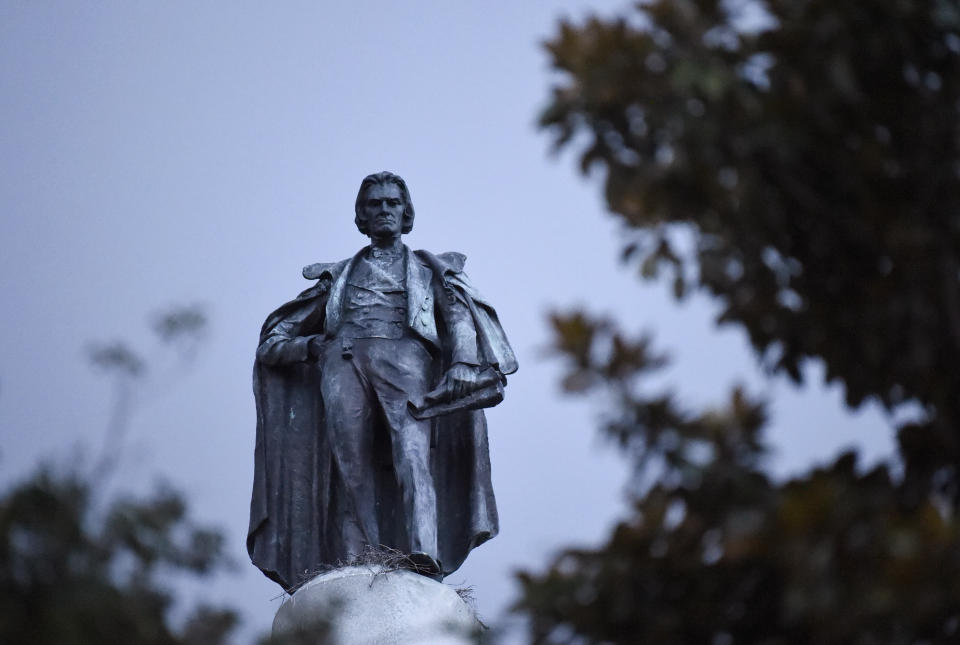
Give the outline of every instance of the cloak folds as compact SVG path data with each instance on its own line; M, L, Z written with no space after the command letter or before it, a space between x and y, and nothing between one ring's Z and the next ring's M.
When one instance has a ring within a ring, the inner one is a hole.
M348 510L345 490L336 469L324 423L324 405L320 393L321 364L306 360L306 344L301 337L322 332L328 304L334 283L349 271L352 260L329 265L313 265L304 269L304 277L319 278L318 283L270 315L262 328L253 381L257 412L254 478L247 548L252 561L265 575L289 591L324 569L346 562L350 556L340 538L340 526ZM482 410L455 412L433 419L431 466L437 502L439 556L445 576L460 567L470 550L498 534L498 518L491 481L486 422ZM434 302L442 307L442 298L469 299L480 357L505 375L517 370L517 362L492 307L479 296L461 271L465 257L452 253L435 256L424 251L407 252L407 259L426 270ZM401 500L392 463L388 438L383 436L370 469L376 479L378 515L381 539L386 546L403 550L408 543ZM272 343L281 336L287 339L287 360L276 365L269 358ZM441 347L431 379L438 380L448 366L449 353ZM450 331L444 329L439 315L438 335L442 346Z

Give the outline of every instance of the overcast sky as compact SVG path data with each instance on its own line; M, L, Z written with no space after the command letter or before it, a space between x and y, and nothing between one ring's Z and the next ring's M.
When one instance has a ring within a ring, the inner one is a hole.
M516 593L510 573L518 567L539 568L562 545L596 543L621 511L625 466L595 434L597 407L558 393L559 365L544 356L547 311L581 305L618 316L636 330L649 329L674 360L666 379L690 405L719 403L734 382L744 383L773 401L774 472L790 474L832 457L840 446L861 445L869 462L892 450L890 423L873 407L851 417L813 364L807 388L798 391L781 380L765 381L740 331L714 327L715 307L702 295L678 307L663 285L641 285L617 260L620 228L602 206L598 178L580 178L572 156L550 157L548 137L534 127L553 78L541 45L562 15L582 17L588 5L606 15L626 3L562 1L518 2L8 2L0 9L0 486L26 475L43 459L71 460L77 445L96 454L110 413L111 382L92 371L83 351L89 342L121 338L150 355L149 314L177 304L202 303L210 318L210 332L193 363L174 383L148 379L128 429L117 480L123 488L142 490L161 477L187 492L195 516L224 528L239 572L208 587L205 599L241 607L248 633L269 628L280 590L249 564L245 553L255 421L250 379L257 334L265 315L308 285L299 273L303 264L347 258L365 243L351 221L359 181L370 172L388 169L405 177L417 209L415 228L405 241L413 248L467 253L467 272L497 310L521 362L503 404L488 413L493 471L502 535L478 549L448 583L473 585L482 616L495 623Z

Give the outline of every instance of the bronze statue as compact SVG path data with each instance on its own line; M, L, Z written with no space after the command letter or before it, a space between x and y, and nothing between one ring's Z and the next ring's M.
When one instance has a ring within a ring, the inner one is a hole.
M486 424L482 409L502 400L505 376L517 370L517 362L493 309L473 288L463 271L464 255L410 250L400 240L413 226L414 210L405 182L397 175L382 171L364 178L355 203L355 224L372 242L348 260L304 267L303 276L318 282L270 315L262 328L254 369L257 422L254 483L247 547L253 563L288 591L320 571L348 562L366 550L385 547L405 554L415 570L440 580L460 566L470 550L497 534L498 518L491 484Z

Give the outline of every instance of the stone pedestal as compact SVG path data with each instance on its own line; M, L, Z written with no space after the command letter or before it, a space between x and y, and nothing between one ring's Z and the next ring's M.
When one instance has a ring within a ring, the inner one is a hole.
M460 597L453 588L407 570L387 570L377 566L357 566L338 569L316 577L299 589L280 606L273 623L273 639L277 644L384 645L464 645L476 642L474 638L481 626L473 611Z

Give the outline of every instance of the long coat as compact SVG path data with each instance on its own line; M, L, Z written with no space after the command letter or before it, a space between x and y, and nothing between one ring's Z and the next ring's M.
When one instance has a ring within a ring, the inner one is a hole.
M343 286L359 253L354 258L331 264L313 264L304 269L304 277L318 279L316 284L269 315L261 331L253 377L257 414L254 478L247 548L253 564L288 591L320 571L343 563L350 557L336 530L347 509L344 488L335 467L324 422L324 402L320 395L320 364L308 360L307 335L334 333L342 306ZM409 329L435 349L436 360L431 378L436 379L464 353L475 355L480 363L492 365L504 375L516 371L518 365L493 308L472 288L462 270L465 257L458 253L434 254L406 249ZM437 500L439 557L446 575L460 567L470 550L498 534L498 518L491 482L485 417L480 409L453 413L434 419L431 466ZM389 445L382 445L372 469L377 475L378 518L383 545L401 548L407 542L398 487L392 469ZM472 329L447 329L438 309L455 297L471 305ZM464 346L464 337L476 346Z

